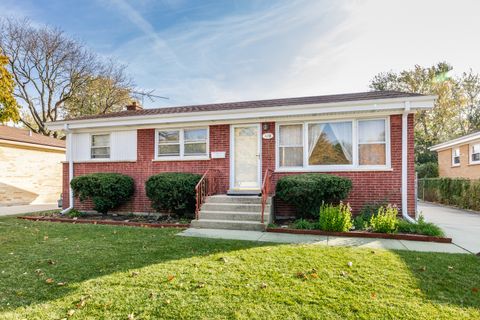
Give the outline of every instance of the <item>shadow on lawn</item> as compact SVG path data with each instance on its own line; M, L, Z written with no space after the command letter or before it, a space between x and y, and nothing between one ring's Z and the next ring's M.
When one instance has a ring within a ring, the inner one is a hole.
M423 253L408 251L394 251L403 261L417 281L418 286L426 298L444 304L450 304L465 307L469 307L480 308L480 259L474 255L466 254L451 254Z
M0 222L0 311L5 311L28 305L54 300L68 294L74 288L69 288L70 285L117 272L124 272L163 262L238 250L268 245L257 242L205 239L176 236L180 229L156 229L95 225L76 225L42 222L23 221L12 218L2 218ZM57 285L66 282L65 286Z

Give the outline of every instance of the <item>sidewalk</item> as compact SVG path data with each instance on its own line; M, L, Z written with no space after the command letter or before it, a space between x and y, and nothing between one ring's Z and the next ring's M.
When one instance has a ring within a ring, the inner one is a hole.
M50 210L59 209L57 204L55 203L53 204L42 204L32 205L10 206L0 206L0 217L3 216L15 215L28 213L42 211Z
M314 235L301 235L281 233L275 233L255 231L228 230L216 229L198 229L190 228L177 235L183 236L209 238L221 239L244 240L265 242L288 243L299 243L314 244L332 246L344 246L381 249L417 251L426 252L457 253L469 254L469 252L454 244L415 241L384 239L375 239L348 237L318 236Z

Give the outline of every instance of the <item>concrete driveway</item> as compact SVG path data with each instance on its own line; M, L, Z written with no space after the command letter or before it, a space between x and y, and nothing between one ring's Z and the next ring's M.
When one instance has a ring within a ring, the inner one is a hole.
M455 244L475 254L480 252L480 213L474 213L467 211L419 201L418 204L418 210L423 213L426 221L435 223L443 229L447 235L452 238Z
M41 211L58 209L58 205L56 203L54 204L42 204L32 205L10 206L0 206L0 216L3 216L16 215L28 213Z

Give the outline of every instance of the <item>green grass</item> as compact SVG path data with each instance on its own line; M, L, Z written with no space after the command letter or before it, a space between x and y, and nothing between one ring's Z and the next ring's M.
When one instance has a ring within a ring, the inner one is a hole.
M247 242L179 237L175 235L179 230L67 224L26 221L3 217L0 221L0 319L129 319L178 319L466 319L480 319L480 261L474 255L436 254L306 245L281 245Z

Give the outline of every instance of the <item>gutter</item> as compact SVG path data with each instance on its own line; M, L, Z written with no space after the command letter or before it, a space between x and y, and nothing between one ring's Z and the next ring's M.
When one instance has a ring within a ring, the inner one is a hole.
M73 178L74 171L73 170L73 166L72 145L72 133L70 129L69 130L69 125L66 123L64 126L64 130L67 135L66 152L68 160L69 168L69 207L61 211L62 216L63 215L69 212L73 209L74 205L74 198L73 191L71 186L71 182Z
M402 176L401 174L402 182L402 217L406 220L411 223L417 223L417 221L408 215L408 116L411 110L409 101L406 101L404 111L402 115Z

